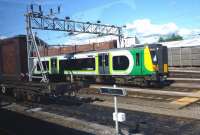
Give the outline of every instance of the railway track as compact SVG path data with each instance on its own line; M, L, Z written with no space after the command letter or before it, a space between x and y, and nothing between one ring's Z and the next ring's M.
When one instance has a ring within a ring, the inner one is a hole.
M128 91L128 95L125 97L120 97L121 103L130 104L137 102L134 100L141 100L140 103L143 104L142 102L145 102L145 106L146 102L142 100L151 101L153 101L155 105L159 107L166 106L166 104L169 104L182 98L186 97L190 98L188 102L180 106L187 106L197 101L200 97L200 87L199 89L190 87L182 88L184 87L165 87L161 89L162 88L156 88L146 89L148 88L143 89L136 87L119 86L124 88ZM101 95L99 93L98 88L105 86L107 86L111 87L111 85L94 84L89 86L91 87L89 88L83 89L79 91L77 96L81 97L83 98L71 97L73 96L56 97L58 98L53 97L48 100L48 103L53 103L67 105L79 105L84 103L88 103L96 101L112 101L112 97L111 96ZM191 102L190 99L192 99L193 100ZM160 104L164 104L165 105L160 105ZM179 104L178 107L176 108L179 108Z
M1 129L0 127L0 135L16 135L16 134L5 129Z
M183 113L171 111L166 111L166 113L170 113L174 114L171 116L167 116L158 114L152 112L149 114L150 113L145 113L138 111L134 111L134 110L136 106L132 106L131 104L124 104L119 101L120 102L119 107L120 107L119 111L125 112L127 116L127 121L124 123L120 123L120 127L123 129L129 130L130 129L135 130L138 125L139 125L139 131L141 131L141 133L148 133L151 135L157 134L164 135L168 134L173 135L180 133L176 130L180 128L181 128L183 133L187 131L190 126L185 126L188 125L193 125L192 127L197 126L199 125L195 125L196 121L194 119L182 118ZM43 105L36 103L29 103L25 102L19 104L26 107L30 108L41 107L43 112L46 112L66 117L71 117L82 120L98 123L104 125L113 127L114 123L111 116L112 116L113 109L111 101L102 102L105 105L100 105L101 102L94 103L77 105L67 105L51 104L47 104ZM144 107L150 110L151 111L156 110L156 111L160 110L162 112L163 108L161 108L153 109L149 107ZM195 132L200 132L198 131L191 130L194 131L188 135L192 135ZM152 126L152 123L155 123L154 126ZM190 116L194 114L190 113ZM189 114L187 111L186 114ZM126 108L131 108L129 109ZM182 128L185 127L184 129ZM198 129L200 128L195 128ZM159 133L158 131L159 128Z
M200 99L200 89L187 88L181 89L183 88L173 87L172 88L168 87L164 88L160 90L161 89L142 89L136 88L124 87L127 91L127 96L118 98L120 103L127 104L135 104L143 106L152 106L158 108L178 109L181 109L199 101ZM81 90L78 94L78 96L86 98L91 98L94 102L96 99L97 103L99 101L113 102L113 98L112 96L104 95L99 94L98 88L103 86L105 85L93 85L95 86L91 86L91 88ZM101 104L101 102L98 103Z
M183 105L178 105L175 108L179 108L187 106L199 100L200 98L200 89L192 88L169 87L165 87L161 89L157 88L147 89L148 88L144 89L134 87L120 86L124 88L128 91L128 95L125 97L119 97L120 102L127 104L133 104L137 102L138 101L141 105L145 105L149 104L148 101L152 101L151 105L160 107L169 106L166 108L173 108L175 107L171 107L171 104L171 103L185 97L189 97L189 101L187 102ZM98 88L105 86L106 85L97 85L95 84L90 86L90 88L86 88L79 91L77 95L79 97L74 97L68 96L53 98L55 97L50 98L47 102L49 104L72 105L80 105L85 103L89 103L97 101L107 101L111 102L113 101L112 96L108 96L99 94ZM194 98L196 99L191 101L190 100ZM170 105L166 105L169 104L170 104Z
M193 70L186 70L182 69L184 70L170 70L170 77L175 78L200 78L200 71L196 70L197 71Z
M119 102L123 104L123 106L138 105L138 106L149 107L170 109L173 110L182 109L191 105L200 103L200 89L191 88L169 87L165 87L161 89L158 88L144 89L134 87L130 87L124 86L124 88L128 90L128 95L124 97L120 97L118 98ZM111 96L103 95L99 94L98 88L106 85L99 85L95 84L88 88L82 89L77 93L77 97L66 96L49 99L48 102L42 103L23 102L23 105L28 107L29 108L39 107L44 108L48 107L52 108L52 105L71 106L80 106L84 104L91 104L95 105L104 106L106 102L107 103L112 104L113 102L113 97ZM130 109L125 107L124 109L125 109L129 110ZM12 102L16 102L13 100L12 98Z
M189 122L193 123L193 119L199 119L200 114L192 111L188 109L180 109L164 106L178 97L174 97L168 101L169 96L164 97L159 99L160 96L152 95L147 95L143 94L139 96L135 93L132 93L138 96L132 97L120 97L118 98L120 110L118 111L126 112L128 118L125 123L120 123L120 127L127 130L131 129L135 130L136 125L140 124L140 131L146 132L146 134L148 130L148 134L150 129L158 128L162 131L163 135L168 134L174 135L178 133L173 129L178 126L180 127ZM42 111L55 114L66 117L72 117L77 119L84 120L101 124L108 126L114 126L114 123L112 119L113 105L113 98L110 96L100 95L93 89L85 89L78 93L79 98L82 99L82 103L77 104L65 103L60 104L59 102L53 102L46 104L26 102L22 102L16 103L27 107L26 111L34 108L42 108ZM151 127L152 123L157 123L157 126ZM90 102L85 102L86 100L90 99ZM174 120L173 122L174 124L169 124L173 121L170 120ZM164 127L170 127L170 130ZM70 100L65 99L66 102ZM63 99L59 101L65 101ZM151 98L150 96L155 96ZM173 116L172 118L169 116ZM176 126L172 126L175 124ZM176 122L181 121L182 122Z
M118 88L123 88L127 90L129 95L136 93L153 94L159 95L163 96L161 95L176 96L193 96L188 94L191 92L191 93L194 92L192 93L199 92L200 90L200 88L186 87L181 87L175 86L171 87L171 86L160 88L142 88L134 87L119 85ZM112 87L112 85L95 84L91 84L90 87L92 89L88 89L88 92L92 93L96 93L98 92L97 90L102 87Z
M162 102L166 101L168 102L173 100L174 99L179 98L175 96L172 97L171 95L171 97L163 95L158 95L160 96L153 94L149 94L137 92L132 92L128 91L128 95L124 97L119 97L120 99L124 99L123 100L128 102L128 103L135 98L140 99L150 100L153 101L151 100ZM113 100L112 96L104 95L99 94L98 89L85 89L85 90L80 92L78 95L78 96L85 97L90 97L97 100L111 101Z

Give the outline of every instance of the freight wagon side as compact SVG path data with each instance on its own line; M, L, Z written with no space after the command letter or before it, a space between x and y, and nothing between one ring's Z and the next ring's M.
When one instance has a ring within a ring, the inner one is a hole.
M0 65L1 65L0 67L1 79L4 80L19 80L22 73L25 74L27 73L27 60L26 43L26 38L23 37L25 36L17 36L17 37L5 39L1 41L0 58L1 56Z
M117 48L117 40L110 40L112 41L107 41L98 43L94 43L79 45L70 45L63 47L58 45L54 45L54 47L50 46L46 47L44 46L40 48L39 47L40 56L44 57L45 56L52 56L66 54L73 53L77 53L93 51L98 51L112 49ZM36 52L33 52L33 56L36 56Z
M1 44L1 40L0 42L0 83L2 80L2 56L1 58L2 51L1 47L2 45Z

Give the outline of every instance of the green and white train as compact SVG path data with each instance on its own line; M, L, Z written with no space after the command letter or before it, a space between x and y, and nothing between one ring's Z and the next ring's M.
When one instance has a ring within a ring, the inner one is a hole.
M87 80L101 82L109 82L125 84L134 84L143 85L161 82L164 81L168 74L168 64L167 47L163 46L160 44L153 44L149 45L141 45L136 47L105 50L80 53L55 56L51 56L43 57L41 59L44 69L51 79L59 79L68 78L72 75L75 80ZM34 64L37 65L33 73L36 75L42 74L38 64L38 60L34 58Z

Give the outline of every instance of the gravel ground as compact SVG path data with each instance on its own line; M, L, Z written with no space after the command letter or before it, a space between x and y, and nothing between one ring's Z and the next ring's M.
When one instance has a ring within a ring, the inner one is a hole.
M199 120L187 119L180 118L161 115L147 113L130 111L126 110L120 110L118 111L125 112L127 117L127 121L123 123L120 123L120 127L123 129L129 130L130 131L142 133L146 135L199 135L200 133L200 122ZM55 113L59 113L59 115L61 115L71 117L75 117L79 119L83 119L87 121L93 122L105 125L114 127L114 123L112 119L112 117L113 109L108 107L102 107L89 104L82 104L84 105L76 106L60 106L56 105L47 107L42 111L45 111Z
M142 133L145 135L200 135L200 122L199 120L183 118L169 116L158 114L147 113L143 112L126 110L122 109L119 109L120 112L125 112L127 121L119 124L122 129L130 131L132 133ZM105 125L109 127L114 127L114 123L112 119L112 114L114 110L113 108L87 103L81 104L53 104L49 104L41 105L42 111L57 114L62 116L71 117L82 120L100 124ZM10 114L4 111L0 110L0 128L6 129L13 133L19 132L19 135L23 135L23 133L27 134L27 132L23 132L22 133L23 129L19 127L26 127L27 131L33 131L34 135L36 131L35 125L40 125L37 129L41 129L42 127L45 131L52 131L48 134L59 134L63 131L67 132L67 129L63 129L57 125L53 125L51 129L49 130L47 123L42 126L33 120L28 122L30 124L25 124L27 119L26 117L22 116L16 116ZM193 109L191 105L191 107L187 107L187 111ZM15 127L16 123L23 123L17 126L18 128ZM50 130L55 128L57 128L56 132ZM8 129L9 127L13 128L12 130ZM14 118L19 117L19 120L16 119ZM29 130L28 126L32 127ZM43 134L47 134L47 133L42 132ZM75 130L74 132L80 132ZM25 105L24 103L19 104ZM7 125L7 127L3 126ZM41 131L36 130L39 132Z
M88 133L83 132L73 129L68 128L55 124L42 121L38 119L36 119L14 112L5 109L1 109L0 107L0 135L67 135L65 134L70 135L93 135Z

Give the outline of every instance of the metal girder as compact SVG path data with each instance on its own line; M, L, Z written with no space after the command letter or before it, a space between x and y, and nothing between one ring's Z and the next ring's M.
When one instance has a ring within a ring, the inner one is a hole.
M122 33L122 28L117 26L111 25L106 25L97 23L83 22L75 21L67 19L51 18L47 16L43 16L35 15L33 14L31 17L32 29L50 30L59 31L73 32L84 33L97 34L105 36L109 35L122 36L121 31Z
M37 75L36 77L32 74L35 68L37 66L33 64L33 59L37 57L39 68L40 66L41 72L41 76L39 76L43 82L48 82L48 79L44 70L43 63L42 65L40 54L38 49L38 45L36 41L35 36L32 31L34 29L46 30L57 31L61 31L73 33L82 33L97 34L101 36L106 36L111 35L118 36L119 38L119 43L121 43L122 36L122 27L120 27L113 25L108 25L97 23L83 22L70 20L69 16L64 19L60 19L52 16L54 16L53 10L51 8L50 12L51 11L50 15L43 15L43 10L42 12L41 6L35 5L30 5L30 8L27 8L26 18L26 22L27 42L27 49L28 65L28 69L29 81L32 81L32 78L38 78L39 77ZM32 56L33 51L36 52L36 57ZM34 11L34 6L36 6L38 10ZM60 12L60 8L59 7L58 12L59 13Z
M30 19L31 20L30 16L26 15L26 27L27 37L26 35L27 43L27 53L28 69L28 73L29 81L32 81L33 78L41 78L41 82L48 82L48 79L45 72L44 73L44 68L42 63L41 60L40 54L38 48L38 46L36 42L35 36L32 31L31 27L31 23ZM34 77L33 72L37 65L35 65L33 61L35 59L33 58L37 58L39 67L40 67L41 71L41 76L35 76ZM33 55L33 51L37 52L36 53L36 57L31 56Z

